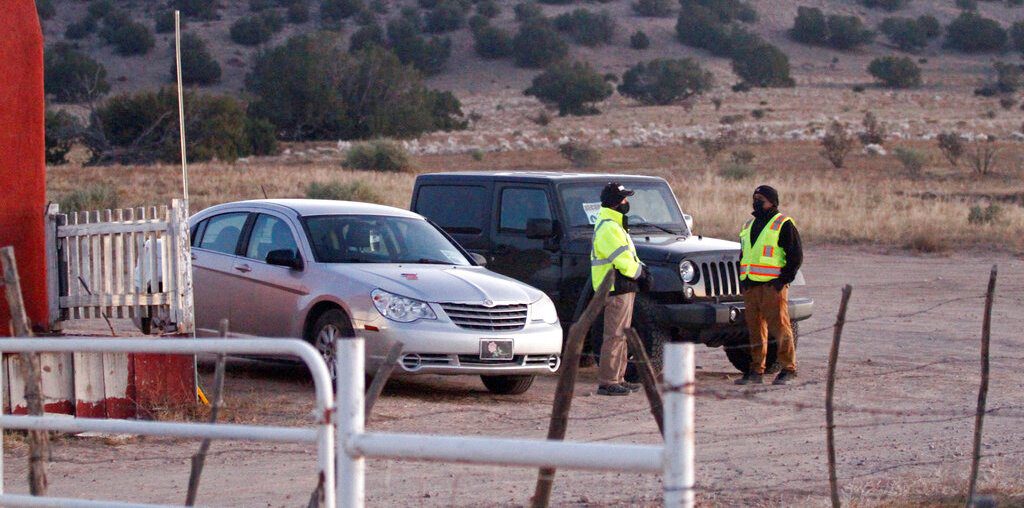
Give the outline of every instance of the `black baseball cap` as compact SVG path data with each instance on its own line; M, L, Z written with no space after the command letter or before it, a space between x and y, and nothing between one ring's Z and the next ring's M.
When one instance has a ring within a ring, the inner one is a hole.
M601 202L602 206L611 208L620 204L624 198L634 195L634 191L628 189L619 183L615 182L610 182L602 189L601 196Z

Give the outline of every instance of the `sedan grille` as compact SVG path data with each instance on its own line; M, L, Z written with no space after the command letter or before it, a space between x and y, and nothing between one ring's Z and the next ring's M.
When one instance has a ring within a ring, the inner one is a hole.
M488 307L483 305L442 303L441 306L453 323L460 327L475 330L498 331L513 331L522 329L526 325L527 315L527 304L499 305Z
M705 296L710 297L737 296L741 294L739 284L739 273L740 265L739 261L704 261L699 264L701 273L700 274L704 282Z

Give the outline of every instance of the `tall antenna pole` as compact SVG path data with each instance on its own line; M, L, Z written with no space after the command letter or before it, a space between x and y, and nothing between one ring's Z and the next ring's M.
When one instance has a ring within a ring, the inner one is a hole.
M176 71L178 99L180 139L182 175L183 195L184 204L187 218L188 214L189 189L186 144L184 112L181 57L180 13L181 12L176 9L174 13L175 33L175 49Z

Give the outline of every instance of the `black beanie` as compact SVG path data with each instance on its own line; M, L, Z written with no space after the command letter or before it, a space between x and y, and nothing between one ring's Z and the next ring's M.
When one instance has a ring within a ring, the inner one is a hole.
M778 191L772 187L768 185L761 185L754 190L754 194L760 194L766 198L770 202L777 207L779 204L779 198Z

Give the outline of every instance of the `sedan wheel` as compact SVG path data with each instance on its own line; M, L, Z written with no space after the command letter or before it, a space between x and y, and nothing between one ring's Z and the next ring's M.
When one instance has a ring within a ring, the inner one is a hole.
M352 337L351 327L345 314L339 310L330 310L318 318L314 327L314 334L311 341L324 360L329 371L332 380L336 379L335 344L337 340L348 337Z

